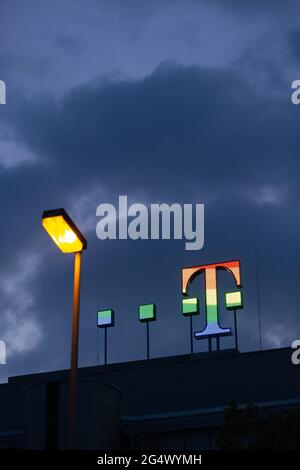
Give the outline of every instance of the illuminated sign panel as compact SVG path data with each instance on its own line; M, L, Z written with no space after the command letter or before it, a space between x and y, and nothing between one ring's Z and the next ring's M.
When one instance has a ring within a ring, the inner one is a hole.
M242 294L242 293L238 291L236 292L230 292L225 294L225 298L226 308L229 309L238 309L243 307Z
M187 268L182 269L182 291L183 295L187 295L188 287L195 277L204 272L205 282L205 297L206 319L206 325L204 329L195 333L195 338L204 338L220 336L231 335L231 328L223 328L219 325L218 316L217 280L217 270L224 269L231 273L235 281L237 287L241 287L240 274L240 261L227 261L229 262L218 263ZM232 292L226 294L226 304L227 308L241 308L242 302L240 292Z
M197 315L199 312L199 303L198 298L185 298L187 299L182 299L182 314L185 316L193 315Z
M195 266L182 269L182 283L181 290L184 297L181 302L181 314L190 319L190 329L189 333L191 348L191 355L193 352L193 339L208 339L209 351L212 351L212 338L216 338L217 351L220 349L220 336L232 335L231 328L221 326L219 321L217 279L217 274L219 270L226 270L231 276L237 288L241 288L240 265L240 261L236 260L210 264ZM199 315L199 296L196 297L188 296L188 291L191 284L196 277L201 274L204 274L205 294L205 307L204 312L206 320L204 329L194 332L193 327L193 315ZM147 303L138 306L138 318L140 322L145 323L146 330L147 352L147 358L150 359L149 338L149 328L150 322L155 321L157 315L155 303ZM237 329L236 310L243 308L243 299L241 290L225 292L224 305L228 310L233 310L234 314L234 329L236 341L236 349L238 349L237 336ZM114 326L114 311L110 309L97 311L97 327L104 328L105 338L105 365L106 363L106 337L107 331L106 327Z
M139 305L139 321L143 322L150 321L155 321L156 319L156 308L155 304L142 304L144 305Z
M98 310L97 313L97 326L101 328L112 326L114 326L114 311L110 309L106 309L108 310Z

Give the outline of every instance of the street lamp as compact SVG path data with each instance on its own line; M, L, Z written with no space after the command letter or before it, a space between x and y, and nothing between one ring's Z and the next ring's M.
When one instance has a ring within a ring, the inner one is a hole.
M81 270L81 259L82 251L87 248L87 242L85 238L68 215L64 209L57 209L53 210L44 211L42 217L42 225L55 243L63 253L74 253L74 281L73 304L72 331L71 362L70 377L69 400L69 424L68 443L70 448L74 447L75 441L76 409L76 392L78 361L78 347L79 325L80 280Z

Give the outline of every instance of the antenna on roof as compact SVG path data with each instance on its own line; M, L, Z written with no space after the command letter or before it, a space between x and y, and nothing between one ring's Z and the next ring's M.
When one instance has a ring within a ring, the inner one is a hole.
M97 328L96 345L96 365L99 365L100 361L99 354L99 328ZM97 289L97 293L96 298L97 296L96 303L97 301L96 306L97 309L100 304L100 278L99 281L99 288Z
M258 319L259 341L259 350L262 350L262 339L261 320L261 316L260 299L260 295L259 276L259 267L258 262L256 245L255 240L253 245L254 251L255 271L256 282L257 298Z

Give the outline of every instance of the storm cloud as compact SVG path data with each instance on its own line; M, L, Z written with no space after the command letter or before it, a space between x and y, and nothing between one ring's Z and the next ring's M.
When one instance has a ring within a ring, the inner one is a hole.
M2 214L0 284L0 338L8 341L8 362L0 370L2 380L13 374L68 367L72 288L72 258L58 253L41 228L40 219L42 210L64 206L86 233L89 243L83 266L80 365L94 364L96 360L97 335L95 313L97 307L112 307L116 312L116 327L109 332L109 361L144 358L143 326L137 322L137 304L152 301L157 304L158 320L151 328L153 356L188 352L188 325L180 313L180 267L236 258L241 260L246 309L239 313L240 349L246 350L258 348L258 285L262 324L263 348L289 345L299 334L297 282L299 260L298 181L300 169L297 130L300 109L290 103L291 81L299 78L298 33L290 14L298 8L295 1L275 7L266 3L212 2L129 2L126 7L120 2L26 2L35 8L35 24L22 2L14 1L1 8L0 79L6 80L8 92L7 104L0 107L0 209ZM119 194L127 194L130 203L205 203L205 248L198 252L186 252L182 241L99 241L96 237L96 206L104 202L116 203ZM231 313L222 311L222 321L232 323ZM223 275L224 289L233 285ZM233 340L224 338L224 346L229 347ZM201 286L200 280L193 288L196 294ZM197 349L204 349L206 344L198 342ZM194 324L201 325L202 316Z

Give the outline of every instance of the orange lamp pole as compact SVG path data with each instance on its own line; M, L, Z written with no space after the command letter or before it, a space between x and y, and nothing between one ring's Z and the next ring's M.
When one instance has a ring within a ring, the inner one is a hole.
M73 303L72 332L71 357L70 375L69 398L69 418L68 441L68 447L71 449L76 447L76 418L77 396L77 382L78 360L79 325L80 294L81 265L82 251L75 253L74 260L74 280Z
M68 447L72 449L76 447L76 422L77 400L76 398L77 390L78 354L79 326L80 292L81 262L82 254L82 250L87 248L87 241L64 209L61 208L43 212L42 219L42 224L45 229L54 242L63 253L74 253L74 281L73 304L72 329L71 358L69 392L69 399L68 430L67 441Z

